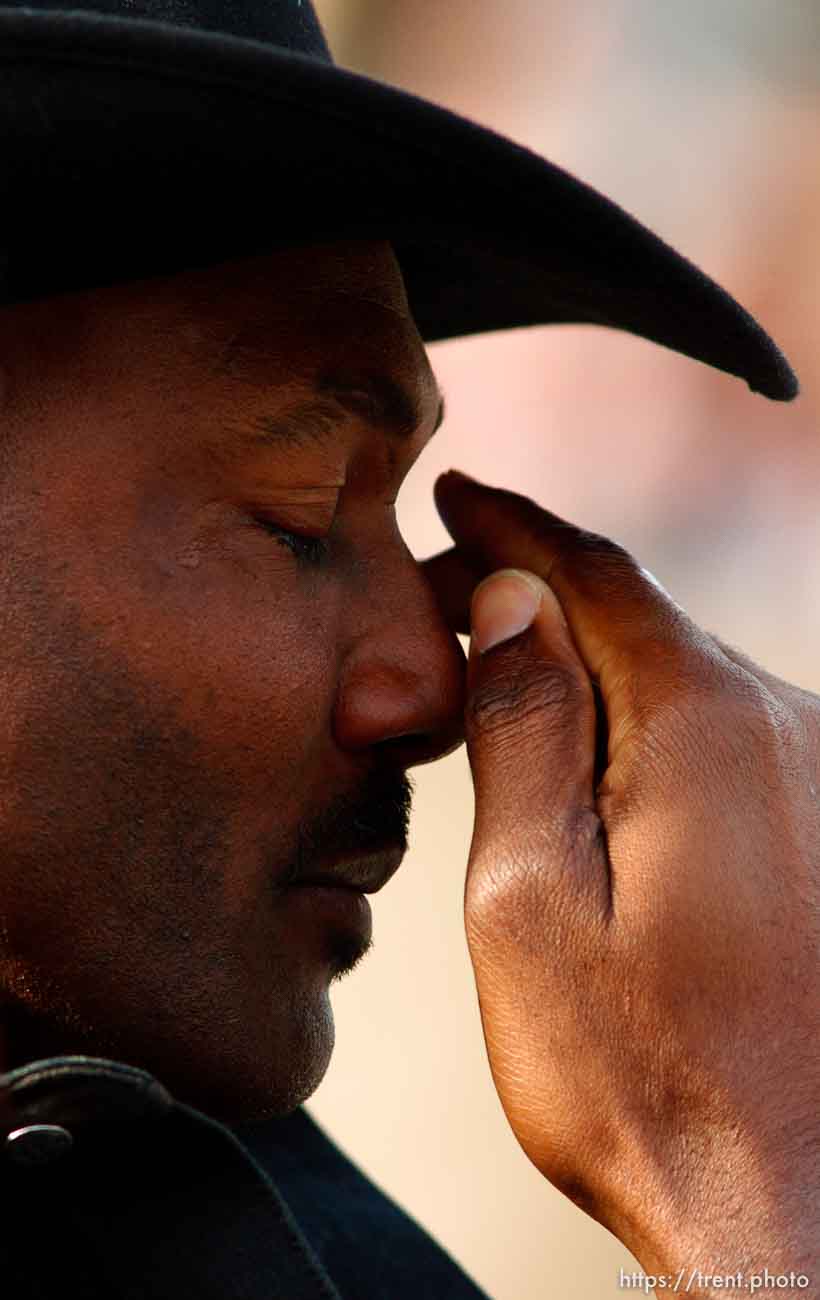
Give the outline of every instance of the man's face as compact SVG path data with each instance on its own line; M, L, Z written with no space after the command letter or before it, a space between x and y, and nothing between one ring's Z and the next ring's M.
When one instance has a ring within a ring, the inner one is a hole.
M395 501L402 480L435 428L440 398L387 244L302 249L169 279L15 307L0 313L1 418L0 573L5 623L0 661L0 982L5 1068L51 1053L78 1052L115 1058L150 1070L178 1097L224 1120L256 1119L290 1110L316 1090L334 1046L328 985L359 959L369 945L369 918L357 897L288 886L289 877L340 869L390 874L404 849L409 797L405 768L447 752L461 739L464 657L396 526Z

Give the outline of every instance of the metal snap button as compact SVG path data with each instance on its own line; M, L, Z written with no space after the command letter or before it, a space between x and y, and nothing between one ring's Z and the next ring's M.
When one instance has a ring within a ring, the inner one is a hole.
M6 1151L9 1158L19 1165L32 1167L48 1164L59 1158L73 1147L73 1138L70 1132L60 1125L34 1124L19 1128L8 1133L5 1142Z

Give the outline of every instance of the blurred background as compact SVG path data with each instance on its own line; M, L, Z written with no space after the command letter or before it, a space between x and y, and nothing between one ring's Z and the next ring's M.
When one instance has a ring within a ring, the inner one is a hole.
M700 623L783 677L820 690L820 314L820 5L813 0L505 0L315 0L337 62L436 101L522 142L609 195L718 280L758 318L793 363L804 390L795 403L781 406L751 394L741 382L636 338L593 327L545 327L433 345L430 356L448 400L448 420L406 483L398 515L410 547L421 558L450 544L431 502L435 475L451 466L534 497L556 513L623 543ZM551 1188L529 1164L509 1130L489 1075L462 918L462 891L474 806L464 751L417 773L410 855L389 888L373 900L375 947L361 967L333 989L338 1043L329 1073L307 1108L346 1151L440 1241L494 1300L599 1300L620 1295L619 1270L639 1267L615 1240Z

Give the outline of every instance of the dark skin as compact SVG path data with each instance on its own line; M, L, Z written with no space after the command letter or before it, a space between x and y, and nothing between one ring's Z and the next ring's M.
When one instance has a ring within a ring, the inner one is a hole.
M721 1295L772 1273L782 1296L811 1295L820 1265L820 698L776 677L695 625L633 557L608 539L580 530L522 497L446 475L436 484L438 506L457 546L426 565L455 626L472 628L466 710L467 742L476 794L476 819L465 885L464 914L490 1067L502 1105L520 1146L539 1171L629 1247L664 1294Z
M367 951L368 932L318 912L287 883L295 868L363 858L396 870L408 806L407 768L439 757L466 736L476 791L476 823L465 883L465 922L492 1076L516 1140L539 1171L622 1239L650 1272L820 1271L818 921L820 913L820 701L778 679L696 627L627 553L514 495L444 476L436 497L456 547L419 566L396 530L394 497L438 421L439 396L388 245L333 245L0 313L4 384L2 823L2 974L5 1068L58 1051L114 1057L152 1071L178 1098L231 1122L287 1113L316 1090L330 1059L334 1033L327 988ZM327 553L310 558L309 534L326 538ZM473 631L467 666L455 631ZM699 1280L688 1294L726 1293ZM259 516L296 536L265 532Z
M17 308L2 319L7 461L2 546L6 620L3 667L3 974L6 1066L53 1052L87 1052L143 1065L178 1095L219 1118L252 1120L290 1111L318 1087L334 1046L328 987L367 951L361 932L314 917L306 899L283 885L301 849L317 870L337 855L386 852L385 872L398 866L409 801L406 768L444 754L462 739L464 655L396 527L394 503L402 479L432 433L440 397L387 247L287 253L234 268ZM358 390L373 376L401 387L410 402L402 432L388 435L375 399ZM295 415L328 376L350 390L322 415ZM307 534L328 538L329 556L316 562L293 550ZM255 522L259 517L300 535L288 545Z

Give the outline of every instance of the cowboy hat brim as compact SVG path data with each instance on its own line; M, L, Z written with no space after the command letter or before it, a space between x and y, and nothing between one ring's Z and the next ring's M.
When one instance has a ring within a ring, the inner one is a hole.
M795 397L799 385L784 356L751 316L710 279L605 197L534 154L433 104L314 58L252 40L161 23L89 13L0 9L0 124L4 189L0 222L0 301L11 303L187 270L262 254L282 245L354 238L387 238L397 251L416 323L425 342L497 329L552 323L590 323L629 331L745 379L753 390L780 401Z

